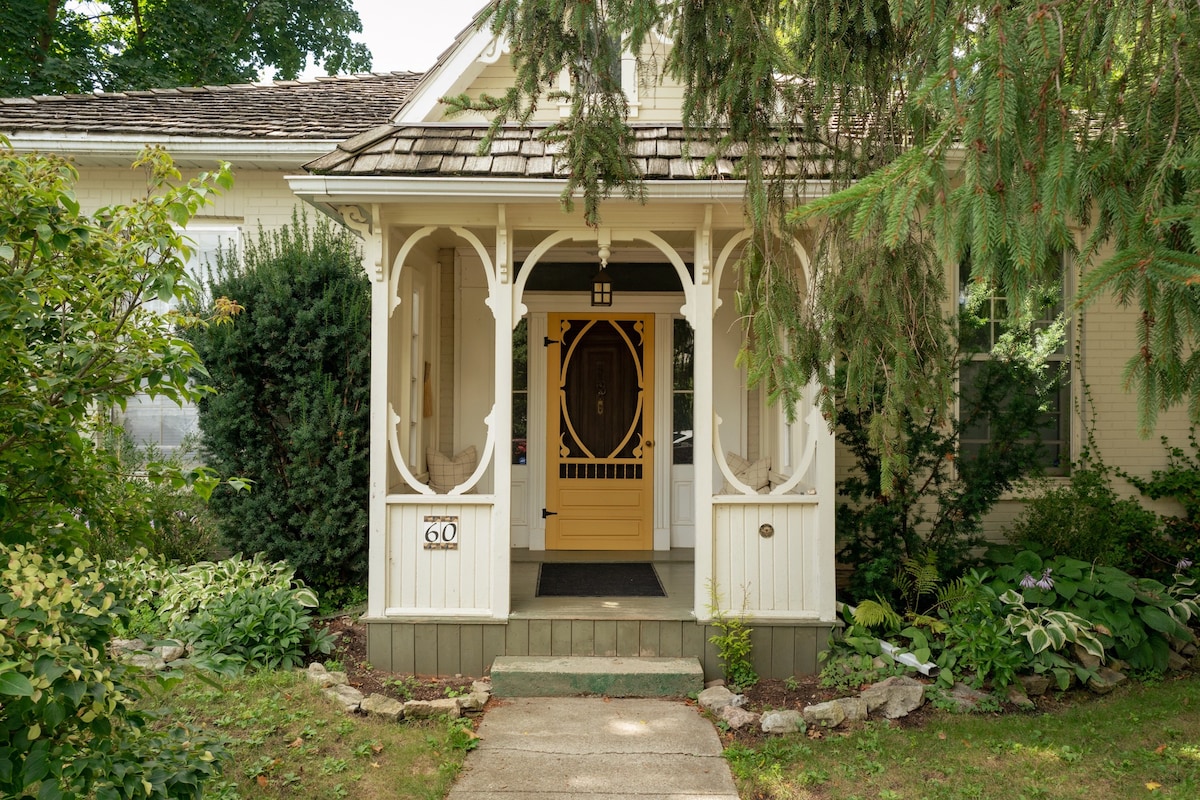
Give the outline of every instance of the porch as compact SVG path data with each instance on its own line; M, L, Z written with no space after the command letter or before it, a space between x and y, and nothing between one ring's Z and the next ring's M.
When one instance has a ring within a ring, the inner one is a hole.
M693 611L695 566L691 549L654 552L616 551L535 551L515 548L512 552L511 611L507 622L445 620L368 622L368 658L373 665L389 664L391 671L424 675L485 675L496 656L695 657L702 663L706 680L722 676L717 649L708 639L721 632L710 623L698 622ZM667 597L536 597L539 565L554 562L652 562ZM753 663L760 676L776 678L815 673L833 626L818 620L791 623L752 620Z

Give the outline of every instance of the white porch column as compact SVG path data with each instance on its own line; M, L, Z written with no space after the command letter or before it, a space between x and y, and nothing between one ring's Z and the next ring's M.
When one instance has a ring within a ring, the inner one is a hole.
M493 592L491 605L493 616L498 619L508 619L511 601L511 581L512 449L513 331L514 325L513 302L513 271L511 239L505 208L502 204L497 210L495 278L492 282L488 302L495 318L495 398L493 428L497 440L493 452L494 497L492 530L495 538L491 549L493 562L491 566Z
M368 210L360 206L344 206L339 209L345 223L363 238L363 268L371 282L371 377L369 431L369 476L368 591L367 618L379 618L384 616L387 603L388 558L386 520L386 498L388 490L388 399L390 299L388 295L390 266L386 260L386 244L378 204Z
M709 619L710 588L714 573L713 547L714 533L712 493L713 479L714 398L714 316L716 311L718 287L714 281L712 243L712 209L710 205L705 210L703 225L696 231L695 250L695 278L694 307L690 320L694 327L694 366L693 419L695 516L694 613L699 620Z

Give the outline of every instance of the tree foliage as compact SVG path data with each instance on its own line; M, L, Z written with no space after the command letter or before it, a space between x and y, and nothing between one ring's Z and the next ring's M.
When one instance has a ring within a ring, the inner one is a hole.
M244 309L231 325L192 329L190 335L218 393L202 398L199 417L206 463L220 473L241 475L253 481L252 492L216 491L211 502L225 540L236 550L288 561L305 582L322 589L362 580L366 573L369 442L370 293L355 240L345 231L335 233L327 223L310 228L306 219L296 216L289 227L263 234L246 248L243 265L227 255L220 258L207 288L213 296L230 298Z
M349 35L362 29L351 0L112 0L105 2L66 3L61 0L11 0L0 6L0 27L6 34L0 45L0 93L6 96L118 90L234 83L256 80L261 72L272 68L281 79L294 79L303 71L310 56L331 74L368 70L372 59L364 44L352 42Z
M180 401L196 398L201 389L188 383L189 374L202 371L194 350L174 329L181 318L154 313L145 307L147 300L189 295L192 290L185 269L189 242L179 230L218 191L232 184L228 165L179 185L180 176L163 151L148 151L139 163L148 170L149 193L128 205L106 207L89 216L81 211L73 189L78 174L68 162L51 155L17 155L0 137L0 387L0 542L44 542L48 536L83 536L88 529L104 528L110 535L132 535L149 520L136 518L138 505L114 451L100 434L106 411L142 391Z
M750 372L777 381L773 393L794 404L804 379L815 373L826 386L827 412L836 413L836 397L864 403L880 378L889 389L877 402L873 442L892 471L905 434L897 421L906 407L946 408L953 386L936 303L943 268L971 255L972 277L1008 299L1013 323L1027 320L1043 285L1053 280L1054 253L1071 253L1083 277L1074 308L1108 295L1138 311L1138 346L1126 365L1126 383L1137 393L1142 431L1150 431L1159 411L1183 402L1200 419L1200 255L1200 86L1200 6L1184 0L979 3L961 0L495 0L487 20L511 41L517 84L505 97L474 101L496 112L495 123L526 120L564 67L576 78L621 42L635 53L663 55L650 36L656 30L670 43L660 68L684 86L684 121L694 139L712 141L721 155L742 151L748 211L762 263L742 273L747 326L776 334L750 337ZM589 221L597 222L599 201L618 187L637 194L636 165L628 153L629 127L615 85L578 83L569 117L546 133L565 142L572 177L568 192L582 191ZM772 224L781 218L819 231L815 287L804 304L745 286L747 280L787 280L766 243ZM822 167L819 185L778 169L788 156ZM829 195L800 206L801 190Z

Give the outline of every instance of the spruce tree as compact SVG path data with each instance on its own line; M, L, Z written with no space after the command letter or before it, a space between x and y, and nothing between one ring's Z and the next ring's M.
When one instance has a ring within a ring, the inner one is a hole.
M749 222L756 234L740 271L749 371L789 406L812 374L822 381L831 418L842 401L872 410L872 446L883 454L884 487L903 465L905 408L948 408L953 395L952 364L939 304L943 272L970 255L971 279L1010 299L1011 324L1027 322L1052 275L1055 252L1072 254L1081 278L1072 311L1106 294L1138 310L1138 348L1130 355L1125 376L1137 395L1142 430L1149 433L1160 410L1182 403L1200 420L1200 256L1200 46L1200 6L1184 1L1080 0L1076 2L929 0L496 0L484 22L510 39L517 84L503 98L454 98L456 105L487 108L497 124L526 121L565 68L575 82L570 116L543 134L562 143L571 175L564 202L579 190L589 222L599 222L601 200L618 188L636 198L641 189L619 85L585 80L591 64L610 58L618 44L642 56L641 73L658 69L684 86L683 120L693 140L713 143L719 156L740 152ZM821 237L814 260L815 286L806 299L777 288L795 280L770 246L773 225L813 225ZM789 161L810 165L809 175L788 177L779 166Z
M216 491L211 501L224 539L233 550L287 560L305 582L322 589L362 582L366 573L367 537L370 310L369 287L354 237L325 223L310 227L306 219L294 217L290 225L249 242L240 265L232 254L223 254L206 284L207 294L243 307L232 324L193 330L190 335L210 374L207 381L217 392L201 399L199 420L206 463L222 474L245 477L253 481L251 492Z

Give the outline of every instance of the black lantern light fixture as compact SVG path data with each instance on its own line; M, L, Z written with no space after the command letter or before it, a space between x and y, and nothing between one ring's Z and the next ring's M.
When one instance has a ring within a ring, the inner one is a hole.
M608 259L611 251L607 245L601 245L599 249L600 271L592 278L591 299L591 305L595 307L610 307L613 303L613 289L611 276L606 269Z

